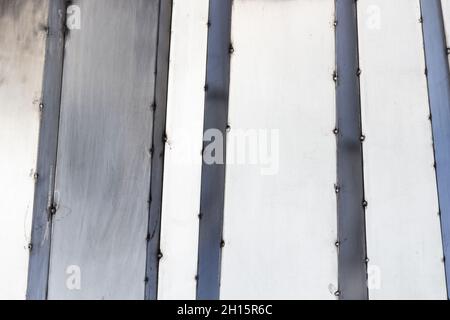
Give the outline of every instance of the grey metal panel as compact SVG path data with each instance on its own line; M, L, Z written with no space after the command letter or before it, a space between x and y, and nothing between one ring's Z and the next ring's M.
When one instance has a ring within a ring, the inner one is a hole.
M421 6L423 21L423 29L427 74L429 98L432 120L434 147L440 212L444 254L445 258L450 256L450 86L449 63L447 59L445 33L442 8L440 0L421 0ZM450 265L446 260L445 270L446 268L447 294L449 298L450 274Z
M202 170L202 176L199 237L198 264L197 299L219 299L220 293L220 273L224 204L225 172L225 164L219 164L208 165L204 162ZM215 1L210 0L207 65L204 131L212 129L218 129L225 139L227 130L230 71L230 58L231 16L232 0Z
M37 167L38 179L35 192L31 243L33 248L30 253L28 277L27 299L36 300L44 300L47 296L47 288L50 253L51 229L51 218L50 211L52 206L57 149L62 76L64 51L65 9L65 0L50 0L48 19L48 34L45 66L44 71L42 109Z
M79 0L72 3L80 8L82 29L70 31L66 42L55 192L57 212L53 220L53 235L52 240L48 298L55 299L143 299L145 290L146 238L147 232L153 113L151 108L154 98L157 32L159 0L108 0L86 1Z
M336 188L337 198L339 249L339 281L340 299L368 299L366 257L365 216L363 204L364 196L363 162L361 139L362 135L361 126L361 114L360 93L358 72L359 68L357 19L356 4L354 0L336 0L336 22L337 86L336 92L337 122L336 132L337 140L337 184Z
M161 214L164 161L166 126L167 98L169 57L172 8L172 0L159 0L159 23L157 57L157 68L155 88L155 98L154 107L155 111L153 121L153 136L151 177L150 190L150 204L147 253L146 285L145 298L151 300L156 300L158 291L158 271L159 261L161 257L160 248Z

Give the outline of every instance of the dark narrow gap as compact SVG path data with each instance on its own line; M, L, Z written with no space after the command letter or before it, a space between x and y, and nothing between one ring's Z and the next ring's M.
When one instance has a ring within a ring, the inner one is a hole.
M334 132L337 139L337 184L335 188L337 196L338 236L338 270L339 288L336 294L340 300L368 300L367 271L367 249L365 211L367 206L364 189L364 173L362 119L361 110L360 79L357 6L355 0L336 0L336 67L337 71L334 77L336 84L336 104L337 124Z
M156 54L154 96L154 101L152 102L153 116L151 157L151 172L149 198L149 210L147 239L147 250L145 278L145 291L144 296L146 300L157 300L158 292L159 260L163 257L160 248L161 214L164 171L164 163L165 143L164 138L166 130L167 100L168 92L169 70L171 31L173 1L169 0L159 0Z
M364 243L365 262L366 280L366 300L370 300L370 294L368 284L369 279L368 276L368 266L369 262L367 240L367 223L366 216L367 212L366 210L366 206L363 205L363 221ZM359 25L358 6L358 0L354 1L354 5L356 24L356 45L358 64L358 72L361 72L360 60L359 33ZM365 188L365 183L364 160L364 144L361 140L361 157L362 181L363 203L367 204ZM358 75L359 109L359 123L361 138L364 135L362 113L361 87L361 79Z
M43 94L41 107L42 111L39 136L38 149L37 171L39 176L35 191L33 212L31 249L29 263L27 290L27 300L46 300L48 296L48 286L50 265L52 224L53 216L56 212L54 193L59 134L64 58L65 36L67 30L65 24L66 0L50 0L48 11L48 20L45 63L42 90Z
M225 186L225 164L218 164L208 165L203 160L202 171L199 224L198 262L197 279L197 300L218 300L220 296L221 253L224 246L223 233L224 198ZM206 70L204 132L210 129L215 129L220 131L224 139L224 148L226 145L226 140L228 117L228 107L230 76L231 36L231 26L232 0L209 0L209 10ZM226 159L226 150L223 150L224 160Z
M63 2L65 3L61 4L63 14L61 30L62 34L62 40L63 46L61 60L61 72L59 81L60 85L59 92L59 103L57 119L56 138L56 145L54 167L54 172L51 184L52 188L51 193L51 200L49 208L50 225L49 246L49 260L48 264L47 273L46 300L48 296L48 284L50 272L51 255L52 247L52 243L53 217L56 213L57 209L57 205L55 199L56 177L56 173L58 155L59 147L59 128L61 112L61 103L63 87L64 67L65 57L65 53L66 35L70 32L66 25L66 16L67 2Z
M432 56L432 53L437 53L430 48L432 46L430 36L438 38L442 37L445 50L447 47L446 42L442 8L440 0L435 5L440 8L440 19L439 16L439 8L437 8L436 16L431 19L432 8L427 10L431 10L430 16L424 17L424 6L429 5L433 0L426 0L430 2L426 4L421 0L420 1L420 22L422 26L423 49L425 60L425 68L424 73L427 80L428 100L430 126L432 141L436 183L440 222L442 236L443 250L443 258L445 265L445 272L447 295L448 300L450 297L449 287L450 283L448 266L445 260L447 251L448 249L445 242L446 234L450 232L446 227L443 217L442 202L449 202L450 200L447 191L449 191L441 182L437 166L441 165L438 161L437 153L442 152L443 153L450 150L437 150L436 145L436 139L443 139L445 134L439 130L439 127L435 127L433 120L433 115L437 118L433 111L440 115L439 110L433 110L434 104L432 100L433 94L438 94L433 89L430 83L429 71L435 71L430 61L437 58ZM432 27L428 25L429 20L441 25L442 23L441 34L433 32L429 33L425 32L427 27ZM446 125L450 127L450 120L447 116L447 121ZM449 178L449 176L444 174L442 178L443 180ZM436 133L440 133L442 135L438 138ZM447 64L444 68L450 71ZM446 56L444 60L448 61ZM446 104L450 105L450 101ZM444 56L444 49L442 53ZM449 87L450 83L446 85ZM435 97L437 101L439 98ZM448 195L443 197L444 194Z

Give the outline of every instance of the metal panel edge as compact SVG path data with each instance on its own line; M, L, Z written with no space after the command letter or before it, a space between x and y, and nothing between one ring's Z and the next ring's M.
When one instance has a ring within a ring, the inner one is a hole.
M53 199L54 183L57 153L60 107L64 53L66 0L50 0L48 20L48 33L44 71L43 87L42 114L39 138L38 158L37 167L38 178L35 190L29 265L27 291L27 300L45 300L47 296L49 263L51 242L51 231L53 208Z
M159 261L161 257L160 244L161 217L164 163L166 128L169 65L170 51L171 28L172 12L172 0L160 0L159 17L157 55L156 77L155 88L155 100L153 106L154 113L152 157L152 162L149 205L149 218L147 256L145 296L145 300L156 300L158 293L158 277Z
M223 228L224 199L225 181L225 163L209 165L203 162L202 174L199 237L197 286L197 300L203 300L220 299L220 283L221 255ZM227 128L230 73L231 35L231 22L232 0L218 1L210 0L209 18L208 25L207 64L205 94L205 109L204 132L210 129L220 130L225 142ZM225 160L225 149L223 155Z
M341 300L368 299L366 255L365 212L363 205L364 195L363 158L361 139L362 135L361 126L361 106L360 101L359 72L358 34L356 4L355 0L336 0L336 56L337 72L335 79L337 83L336 90L337 125L335 131L337 142L337 175L338 179L336 187L337 199L339 262L338 268L339 272L339 296Z
M430 119L432 123L436 173L441 221L444 255L444 259L450 256L450 78L444 25L442 8L440 0L420 0L422 15L422 21L428 86L429 101L431 114ZM450 298L449 292L450 284L450 266L446 260L445 267L446 271L447 293L447 297Z

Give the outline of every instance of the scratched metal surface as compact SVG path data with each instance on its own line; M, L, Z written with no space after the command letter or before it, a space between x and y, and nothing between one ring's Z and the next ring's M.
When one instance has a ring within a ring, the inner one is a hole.
M31 223L35 182L33 176L35 172L36 164L40 113L39 108L41 97L46 37L45 26L47 22L48 0L0 0L0 178L0 299L24 299L26 289L28 261L28 244L30 240Z
M158 0L98 0L94 1L73 1L81 10L81 30L70 30L66 40L59 143L55 193L58 211L54 218L49 283L49 299L143 299L145 283L146 235L147 229L151 155L152 114L158 10ZM80 287L70 280L80 280Z

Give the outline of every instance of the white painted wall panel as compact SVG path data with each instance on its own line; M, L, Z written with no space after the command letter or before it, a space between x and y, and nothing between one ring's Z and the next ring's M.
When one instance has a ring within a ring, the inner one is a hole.
M333 187L336 180L336 142L332 131L335 125L335 87L332 77L335 61L334 32L334 0L256 1L235 0L233 9L232 39L235 50L231 60L231 75L229 115L230 131L228 145L224 223L224 238L226 245L223 252L221 294L221 299L300 299L307 298L334 299L334 293L337 289L337 251L335 245L337 234L336 199ZM251 134L254 129L256 140L247 140L247 151L256 150L252 161L248 153L245 164L237 159L243 156L235 142L245 143L245 137L239 136L240 132ZM269 148L269 158L262 157L266 152L265 147Z
M34 177L36 164L40 113L39 106L41 98L43 71L45 53L46 33L43 28L47 23L48 0L18 0L14 1L0 0L0 188L0 299L24 299L27 280L28 258L29 253L27 248L30 241L34 191L35 182Z
M447 48L450 48L450 0L441 0L442 5L442 9L444 18L444 21L446 32ZM449 56L449 63L450 61L450 54Z
M204 92L206 69L208 5L209 0L180 0L174 2L173 13L169 83L167 114L167 136L168 140L166 145L162 213L161 240L161 249L164 256L160 262L159 273L159 299L196 299L196 283L199 219L203 137L204 101L205 97Z
M370 299L446 299L446 291L441 236L432 142L432 133L430 124L422 33L420 18L419 0L360 0L358 5L360 43L362 110L363 130L366 136L364 151L365 192L368 203L366 215L370 281Z

